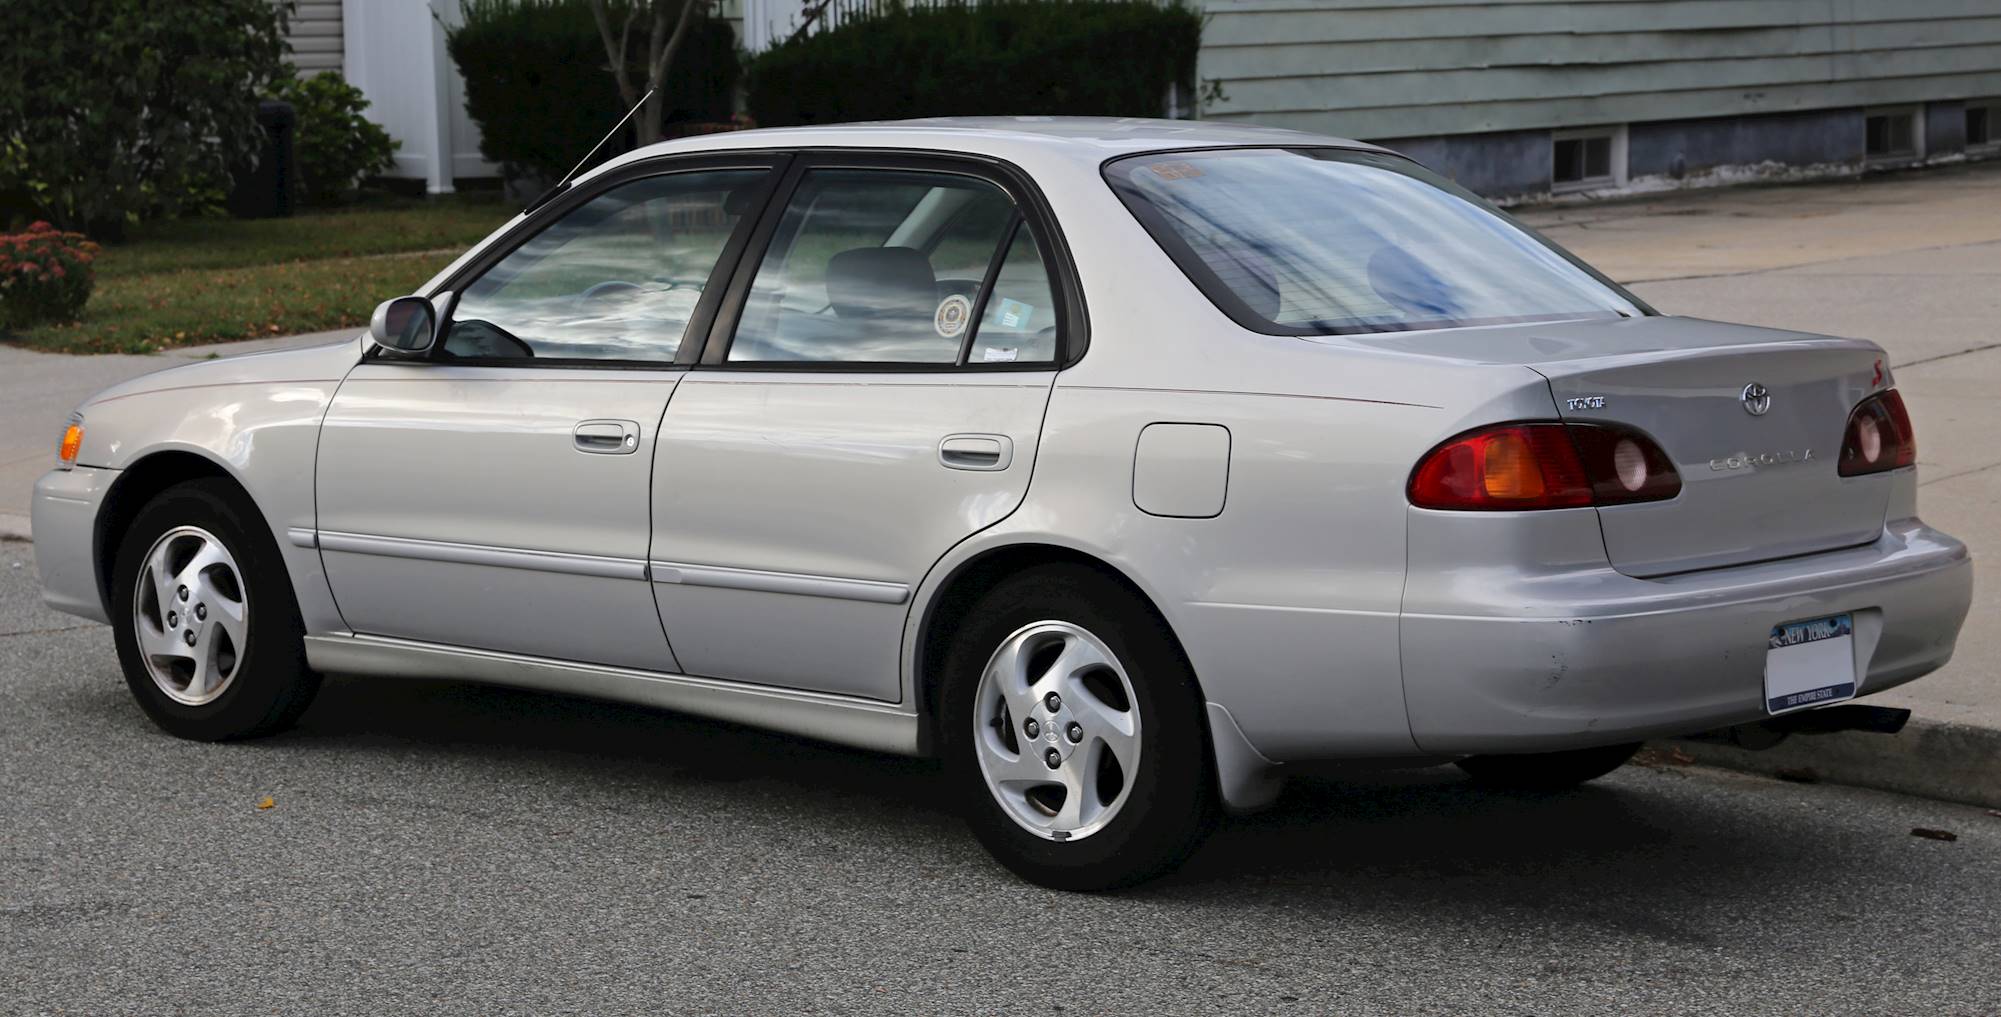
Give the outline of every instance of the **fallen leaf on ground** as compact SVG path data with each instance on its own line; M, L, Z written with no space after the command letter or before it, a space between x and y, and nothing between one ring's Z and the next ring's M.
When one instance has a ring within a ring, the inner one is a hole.
M269 795L256 802L256 808L260 810L268 810L275 807L275 799Z
M1920 827L1914 827L1910 832L1911 836L1932 840L1947 842L1952 842L1958 839L1956 834L1946 830Z

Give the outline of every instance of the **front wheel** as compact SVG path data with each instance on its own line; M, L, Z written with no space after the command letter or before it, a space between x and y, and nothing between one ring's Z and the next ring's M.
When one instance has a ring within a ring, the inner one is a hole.
M1602 777L1626 763L1641 747L1639 742L1585 749L1533 754L1472 756L1458 761L1457 765L1478 783L1506 789L1551 791L1564 789Z
M994 588L975 605L951 647L941 706L942 741L953 786L966 803L969 824L984 846L1007 868L1029 881L1060 890L1093 891L1130 885L1171 870L1193 851L1214 824L1216 790L1199 688L1166 626L1148 607L1111 578L1082 566L1052 565L1025 571Z
M141 509L119 545L113 571L113 619L117 649L129 688L140 706L162 728L179 737L210 741L262 735L290 726L313 699L321 680L305 663L301 617L277 546L249 498L227 481L198 479L166 489Z

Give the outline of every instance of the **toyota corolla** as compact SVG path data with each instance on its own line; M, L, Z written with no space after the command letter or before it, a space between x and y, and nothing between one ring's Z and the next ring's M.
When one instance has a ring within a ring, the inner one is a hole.
M301 716L325 673L476 680L647 704L885 752L943 756L947 791L989 851L1028 880L1077 889L1123 885L1172 868L1225 812L1269 804L1290 766L1329 759L1453 763L1487 784L1551 789L1608 773L1646 739L1762 723L1899 686L1947 662L1971 597L1966 547L1918 519L1914 432L1882 349L1868 342L1666 316L1481 200L1399 155L1368 145L1284 131L1168 122L1019 118L753 131L653 145L608 162L506 224L348 342L183 366L109 389L79 407L34 498L33 535L48 603L108 623L138 706L173 735L215 741L271 733Z

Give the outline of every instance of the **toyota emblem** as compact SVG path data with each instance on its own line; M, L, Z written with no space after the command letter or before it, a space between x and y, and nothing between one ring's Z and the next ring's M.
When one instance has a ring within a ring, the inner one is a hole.
M1768 389L1760 383L1754 382L1745 386L1739 397L1746 412L1754 416L1762 416L1771 409L1772 398Z

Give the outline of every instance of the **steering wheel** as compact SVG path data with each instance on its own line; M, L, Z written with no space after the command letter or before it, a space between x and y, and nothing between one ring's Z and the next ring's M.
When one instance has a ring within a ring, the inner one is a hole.
M635 293L641 290L640 284L623 280L607 280L590 285L575 299L575 304L580 308L592 301L611 294L628 293Z

